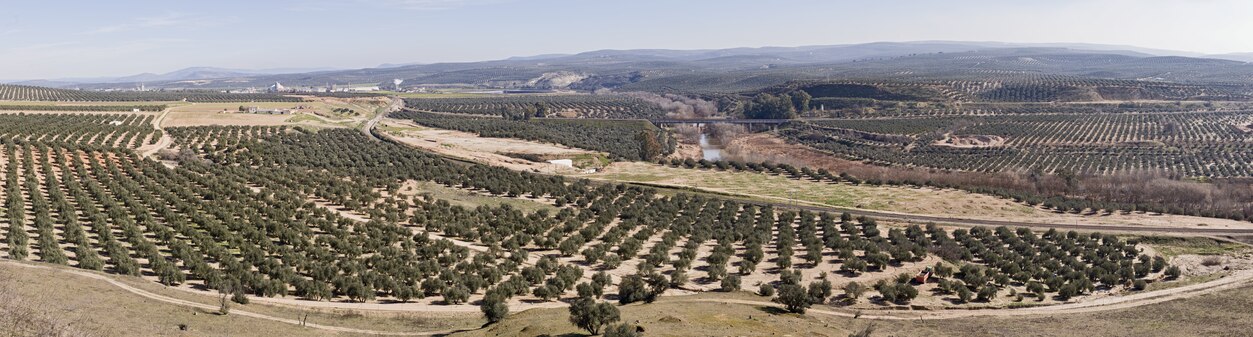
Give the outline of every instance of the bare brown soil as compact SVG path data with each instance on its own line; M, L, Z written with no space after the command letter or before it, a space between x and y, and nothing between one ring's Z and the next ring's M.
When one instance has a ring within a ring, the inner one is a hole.
M983 148L1003 146L1006 142L1006 139L1000 136L992 135L947 135L946 137L935 142L933 145L957 148Z
M1236 128L1243 132L1248 133L1253 133L1253 123L1249 123L1251 124L1239 124L1235 125Z
M405 144L444 155L522 171L550 173L572 173L578 170L549 163L539 163L504 155L508 153L520 153L574 158L581 155L594 154L594 152L552 144L513 139L480 137L475 134L450 130L434 129L417 126L408 121L385 119L379 129L385 135Z

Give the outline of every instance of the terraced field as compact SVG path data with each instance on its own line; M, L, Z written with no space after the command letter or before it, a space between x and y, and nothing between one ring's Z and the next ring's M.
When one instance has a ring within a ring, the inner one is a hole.
M1081 174L1105 174L1141 171L1164 172L1175 176L1228 177L1253 177L1253 134L1243 129L1253 120L1244 112L1217 112L1213 113L1062 115L920 118L822 121L797 125L781 132L786 138L846 157L882 163L978 172L1037 171L1045 173L1070 172ZM969 142L959 146L945 140L950 136L995 136L1005 141L996 143Z

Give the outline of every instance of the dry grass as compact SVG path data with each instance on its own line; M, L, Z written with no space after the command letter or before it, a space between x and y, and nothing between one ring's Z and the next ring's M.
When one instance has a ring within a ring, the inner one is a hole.
M1201 262L1201 265L1206 266L1217 266L1222 264L1223 263L1223 259L1221 257L1217 256L1207 256L1209 257L1205 257Z
M777 199L789 199L826 206L849 207L897 212L967 216L976 215L1002 217L1030 215L1036 211L1032 208L999 198L959 191L942 189L839 184L793 179L785 176L759 173L685 169L644 163L616 163L605 170L585 177L620 181L654 183L685 186L720 192Z
M1253 325L1253 315L1245 309L1253 303L1253 288L1247 287L1213 294L1128 309L1091 313L1054 315L1034 317L988 317L935 320L877 321L810 314L803 316L782 313L778 310L751 305L679 302L663 297L657 304L620 306L624 322L641 325L648 336L847 336L874 324L876 336L1194 336L1220 336L1245 335ZM453 336L535 336L545 334L555 336L582 336L587 334L566 322L566 309L545 309L529 311L514 315L499 324L486 329L460 333ZM746 294L709 294L700 296L721 296L762 298Z
M313 336L324 335L316 331L303 329L292 325L232 315L221 316L208 312L145 299L100 281L71 277L55 271L21 268L0 264L0 272L9 275L11 281L5 281L13 295L24 299L28 305L52 314L70 325L90 332L94 335L111 336L150 336L183 334L190 336L213 335L263 336L300 334ZM178 330L181 323L187 326L187 331ZM10 331L2 331L0 335L10 335Z
M1204 256L1221 255L1230 255L1244 253L1253 251L1250 247L1245 245L1202 237L1147 237L1141 239L1141 242L1149 245L1164 256L1169 257L1173 257L1181 255L1200 255Z
M222 316L213 311L175 305L144 298L102 281L78 276L49 269L26 268L0 263L0 275L7 275L11 281L3 282L13 294L77 328L102 336L319 336L336 334L285 323L233 315ZM423 313L399 313L286 307L254 303L247 305L235 305L233 309L289 319L297 319L307 314L309 323L371 330L404 332L475 328L482 323L478 315ZM165 287L141 278L113 276L116 280L155 294L203 304L216 305L217 298ZM13 335L0 329L0 335ZM187 331L180 330L179 325L186 325Z
M162 125L168 127L207 125L250 125L265 126L298 124L325 127L351 127L385 106L385 102L374 100L357 100L321 99L321 100L302 102L260 102L238 103L195 103L179 105L171 108L170 113ZM238 112L240 106L268 109L293 109L297 107L305 107L296 113L287 115L277 115L242 113ZM357 112L357 116L334 112L335 109L350 109Z

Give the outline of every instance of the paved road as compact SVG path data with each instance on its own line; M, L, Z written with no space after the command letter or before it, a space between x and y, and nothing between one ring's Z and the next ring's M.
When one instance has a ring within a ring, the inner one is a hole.
M398 111L404 108L404 103L401 99L393 97L392 100L392 104L383 112L378 114L363 125L360 130L368 137L377 141L382 141L378 137L374 135L373 130L379 122L392 112Z

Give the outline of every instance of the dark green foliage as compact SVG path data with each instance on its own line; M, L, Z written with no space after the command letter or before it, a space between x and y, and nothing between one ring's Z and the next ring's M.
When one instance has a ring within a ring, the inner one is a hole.
M1181 271L1179 267L1173 265L1168 267L1165 270L1165 274L1168 279L1178 279L1181 275Z
M791 97L786 95L778 96L766 93L762 93L754 97L750 102L746 103L744 110L744 117L751 119L786 119L797 118L796 109Z
M774 287L766 283L764 283L758 286L758 295L768 297L774 296L776 291Z
M620 320L619 311L616 307L609 303L601 302L586 298L576 300L569 308L570 316L570 322L580 328L586 330L593 335L597 335L606 326Z
M741 277L738 275L731 275L721 280L720 286L720 290L725 292L729 292L736 291L740 290L741 284Z
M480 305L480 308L489 323L495 323L501 321L508 315L509 309L503 297L499 296L486 296Z
M610 326L610 327L605 330L603 336L606 337L640 337L644 335L639 332L637 326L629 324L623 323Z
M832 294L832 283L828 280L822 279L810 283L807 290L808 295L812 304L823 304Z
M393 114L394 118L410 119L420 124L438 128L449 129L476 133L484 137L515 138L556 143L573 147L606 152L616 157L631 160L652 160L655 156L668 154L674 151L675 141L668 133L662 132L647 121L584 120L555 120L535 119L518 121L495 118L473 118L407 111Z
M811 306L812 302L805 288L799 285L793 284L785 284L779 287L778 296L775 301L786 306L788 311L795 313L803 314L807 308Z

